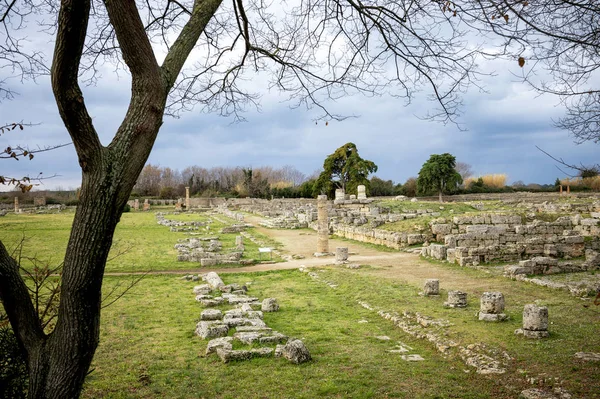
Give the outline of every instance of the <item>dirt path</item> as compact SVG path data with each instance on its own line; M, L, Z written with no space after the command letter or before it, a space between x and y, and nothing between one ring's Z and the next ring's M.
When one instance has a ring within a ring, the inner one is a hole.
M438 265L421 260L417 254L402 252L388 252L379 250L371 246L364 245L358 242L335 239L329 239L329 245L330 251L334 252L336 247L349 247L349 262L372 266L372 268L360 270L361 272L407 282L412 285L422 286L426 278L435 278L440 279L441 287L467 290L471 289L476 291L491 288L488 284L498 285L498 281L488 283L486 279L474 278L467 273L452 269L445 265ZM245 221L256 226L257 231L283 244L282 252L290 255L295 254L302 255L306 258L281 263L263 264L242 268L214 269L217 273L246 272L293 269L302 266L310 267L330 265L334 263L334 257L324 257L318 258L313 256L317 245L317 233L311 230L289 230L269 229L259 226L263 218L256 216L246 216Z
M349 262L373 266L360 272L403 281L416 286L422 286L425 279L430 278L440 279L441 288L484 290L488 288L485 279L474 278L467 273L452 269L447 266L438 265L421 260L417 254L402 252L386 252L358 242L335 239L329 239L329 245L330 251L334 252L336 247L349 247ZM255 226L256 231L282 244L281 250L284 254L293 255L301 255L305 258L277 263L263 263L245 267L229 268L195 269L171 271L154 271L147 274L177 274L181 275L212 271L219 273L231 273L258 272L276 270L296 269L302 266L309 267L334 265L334 257L313 257L317 244L317 233L309 229L293 230L267 229L258 225L263 219L258 216L246 216L245 221ZM132 273L106 273L106 275L124 275ZM496 280L495 286L499 285Z

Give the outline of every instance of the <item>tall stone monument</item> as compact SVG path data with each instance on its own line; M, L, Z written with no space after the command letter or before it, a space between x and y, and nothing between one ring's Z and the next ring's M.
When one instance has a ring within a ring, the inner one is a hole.
M14 199L14 211L15 213L19 213L19 199L20 198L16 197Z
M189 211L191 208L189 187L185 187L186 193L186 211Z
M317 198L318 223L317 234L317 253L328 253L329 251L328 245L329 231L329 223L327 203L327 195L319 195Z
M357 199L367 199L366 193L366 189L364 185L358 185L357 190Z

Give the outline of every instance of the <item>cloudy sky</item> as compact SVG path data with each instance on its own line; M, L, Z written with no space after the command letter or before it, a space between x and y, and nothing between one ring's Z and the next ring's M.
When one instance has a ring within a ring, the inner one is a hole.
M497 75L481 81L488 93L471 90L464 97L463 114L459 120L465 131L451 124L445 125L420 119L434 105L418 95L409 107L401 100L386 96L370 98L355 96L340 99L329 104L338 112L359 116L341 122L315 123L316 111L293 109L276 94L255 86L263 95L261 111L250 110L244 114L247 122L233 123L232 119L194 111L185 113L178 119L167 117L148 161L153 164L178 169L196 165L208 168L218 166L242 166L247 167L291 165L308 175L321 168L324 158L346 142L356 143L362 157L373 161L379 166L377 177L402 183L408 178L417 175L420 168L430 155L448 152L456 156L458 161L470 164L475 174L506 173L509 183L520 180L526 183L553 183L557 177L565 177L552 160L537 150L537 146L572 163L595 164L597 149L593 142L576 146L568 133L553 127L553 119L559 118L564 111L555 97L539 96L513 76L521 72L516 62L481 60L481 68ZM69 137L58 115L48 78L42 77L35 82L9 81L19 94L14 100L0 102L0 123L19 121L39 124L0 136L0 147L26 145L32 148L49 146L69 142ZM129 98L129 79L122 73L115 75L110 65L105 65L101 82L97 86L84 87L84 94L88 108L104 144L108 144L126 110ZM38 189L71 189L79 186L80 173L73 146L39 154L33 161L2 160L1 174L14 177L58 174ZM9 71L0 69L0 81L10 76ZM52 49L52 44L47 38L46 47Z

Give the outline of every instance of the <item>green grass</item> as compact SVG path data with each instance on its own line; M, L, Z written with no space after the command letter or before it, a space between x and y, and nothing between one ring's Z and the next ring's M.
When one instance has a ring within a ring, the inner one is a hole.
M174 247L178 239L192 237L185 232L171 232L168 227L157 224L154 209L153 212L131 212L123 214L115 232L113 244L106 268L106 272L129 272L179 270L201 270L199 263L187 262L177 262L177 252ZM64 258L74 213L64 212L59 214L8 214L0 219L0 238L9 251L15 248L23 240L23 255L56 265L60 264ZM235 238L238 233L224 234L219 233L224 224L211 219L208 231L201 227L197 232L199 237L206 236L218 236L223 245L223 252L233 251L235 247ZM209 221L209 215L195 213L187 214L165 215L167 219L186 221ZM257 245L248 240L244 240L245 252L242 258L248 260L259 259ZM239 267L239 265L227 265L226 267ZM220 215L220 219L228 220Z
M224 364L214 355L203 357L207 342L192 334L202 308L193 299L192 290L194 283L181 281L171 276L148 276L124 298L104 310L100 345L92 366L94 370L87 379L83 397L88 398L306 398L510 398L515 395L492 379L464 372L465 366L455 358L445 359L427 343L408 337L390 322L359 306L353 299L358 294L352 289L333 290L297 271L284 271L258 274L224 275L225 282L251 283L249 293L260 298L277 297L281 306L280 312L265 314L265 322L277 331L303 340L311 352L314 361L296 366L283 359L271 358ZM412 347L413 351L426 359L422 362L404 362L395 354L387 353L399 341ZM401 298L403 290L412 294L413 289L395 285L381 291L381 298L393 292L392 302ZM107 288L120 278L109 276L106 280ZM375 336L388 335L392 341L379 341ZM364 318L368 323L357 323Z

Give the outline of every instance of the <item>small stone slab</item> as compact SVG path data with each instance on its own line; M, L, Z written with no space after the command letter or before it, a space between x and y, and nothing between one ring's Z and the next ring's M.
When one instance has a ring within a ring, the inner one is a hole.
M375 338L379 340L385 341L389 341L391 338L387 336L376 336Z
M204 284L202 285L198 285L193 288L193 293L197 295L202 294L206 295L210 293L212 290L212 289L208 284Z
M279 305L276 298L265 298L262 302L261 308L262 312L275 312L279 310Z
M262 333L256 332L236 332L233 336L233 338L245 344L249 345L253 343L258 341L263 335Z
M580 359L585 361L600 362L600 353L584 352L578 352L574 354L575 358Z
M487 321L494 322L503 321L508 319L507 315L502 313L500 314L494 314L479 312L478 317L479 321Z
M270 333L272 330L272 328L260 326L254 326L248 325L250 326L242 326L236 327L236 331L239 332L257 332Z
M195 333L199 336L204 339L209 338L223 337L227 335L229 328L227 325L220 322L212 321L200 321L196 327Z
M402 355L401 358L406 361L424 361L425 359L421 356L417 354L412 354L408 355Z
M216 320L221 320L223 316L221 311L216 309L207 309L202 312L201 315L200 319L205 321Z
M232 345L233 337L227 337L222 337L213 339L208 342L205 355L208 355L212 353L216 353L219 348L224 348L222 349L230 350L232 349Z
M219 348L217 350L217 354L225 364L230 361L242 360L246 360L250 359L254 357L267 357L272 356L273 352L273 348L262 348L246 350L230 350Z
M308 350L302 341L298 339L291 339L284 345L277 345L275 352L275 356L279 356L283 357L287 359L291 362L297 364L303 363L311 360L312 359Z
M518 329L514 331L516 335L522 335L527 338L535 339L539 339L548 337L549 336L549 332L547 331L531 330L522 329Z
M228 302L231 304L251 303L258 300L258 298L245 296L244 296L233 295L228 298Z
M262 344L282 344L287 342L288 341L288 337L280 333L276 332L275 331L272 335L264 336L263 336L259 338L259 342Z
M222 298L218 297L217 298L209 299L200 299L199 301L203 306L208 307L212 307L221 305L224 302Z

